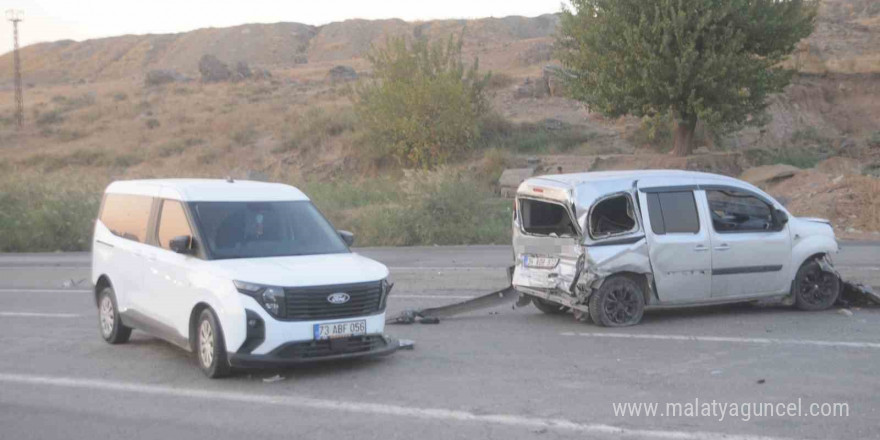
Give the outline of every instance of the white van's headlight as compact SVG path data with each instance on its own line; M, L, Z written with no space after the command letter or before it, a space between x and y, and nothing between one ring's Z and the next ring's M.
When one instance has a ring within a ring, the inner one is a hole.
M242 293L252 297L263 306L265 310L275 317L283 318L285 315L285 296L283 288L271 286L266 286L235 280L234 283L237 290Z

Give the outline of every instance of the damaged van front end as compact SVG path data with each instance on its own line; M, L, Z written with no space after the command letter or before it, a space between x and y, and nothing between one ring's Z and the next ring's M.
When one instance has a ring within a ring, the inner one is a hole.
M513 276L513 287L530 299L543 311L572 309L578 319L588 311L588 304L591 294L601 287L604 280L612 274L627 273L639 280L644 292L650 292L651 268L646 240L635 200L636 188L620 186L619 182L598 183L589 185L579 185L567 182L562 175L530 179L524 182L517 191L513 221L513 244L515 264ZM645 298L647 304L651 298Z

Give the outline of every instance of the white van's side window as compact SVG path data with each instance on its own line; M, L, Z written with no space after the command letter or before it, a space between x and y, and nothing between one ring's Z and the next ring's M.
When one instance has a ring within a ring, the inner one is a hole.
M143 243L146 239L153 198L146 196L110 193L106 195L100 217L101 222L114 234L123 238Z
M173 238L180 236L188 236L192 237L193 234L184 211L183 206L179 201L169 200L163 200L160 214L158 232L157 236L161 248L170 250L170 243Z

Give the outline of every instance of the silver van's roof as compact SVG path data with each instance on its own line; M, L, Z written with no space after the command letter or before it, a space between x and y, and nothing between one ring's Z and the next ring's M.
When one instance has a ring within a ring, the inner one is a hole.
M599 199L612 194L632 191L637 183L639 189L696 185L725 185L749 190L765 196L769 200L773 199L760 189L746 182L730 177L711 173L677 170L629 170L625 171L608 171L539 176L527 179L518 187L517 197L535 197L553 200L568 205L573 205L577 219L581 227L585 227L586 217L590 207Z
M305 194L295 187L283 184L240 180L206 179L147 179L143 180L116 181L110 184L104 192L108 193L141 195L187 201L286 201L309 200Z
M540 176L536 179L548 180L574 187L586 183L608 183L616 181L624 182L630 186L635 180L649 180L653 181L668 180L670 184L688 184L695 181L713 181L739 184L743 181L721 175L702 172L678 170L626 170L622 171L604 171Z

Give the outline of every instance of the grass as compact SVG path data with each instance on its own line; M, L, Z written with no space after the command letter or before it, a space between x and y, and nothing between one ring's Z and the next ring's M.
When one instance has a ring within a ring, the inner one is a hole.
M422 173L396 181L386 178L333 182L317 181L297 183L337 228L351 230L356 234L358 246L393 246L509 243L511 207L509 200L497 198L486 184L447 169L434 172ZM44 175L30 178L8 178L0 182L0 252L79 251L89 250L94 221L100 202L101 184L82 184L69 177L46 179ZM84 152L77 156L84 160L92 153ZM133 160L123 156L116 156L116 161Z
M448 169L432 172L421 172L397 182L384 179L329 184L319 183L307 183L299 185L337 228L351 230L356 234L358 246L372 246L450 245L457 244L496 244L509 243L511 207L509 200L497 198L489 186L471 177L460 175Z
M0 182L0 242L0 252L68 251L89 250L93 223L100 201L100 191L93 188L85 188L77 182L58 181L49 183L39 177L33 180L9 179Z
M536 123L514 123L506 120L496 115L486 118L481 127L481 144L487 148L496 148L518 153L551 153L566 152L583 145L597 138L597 133L556 120L549 119Z

